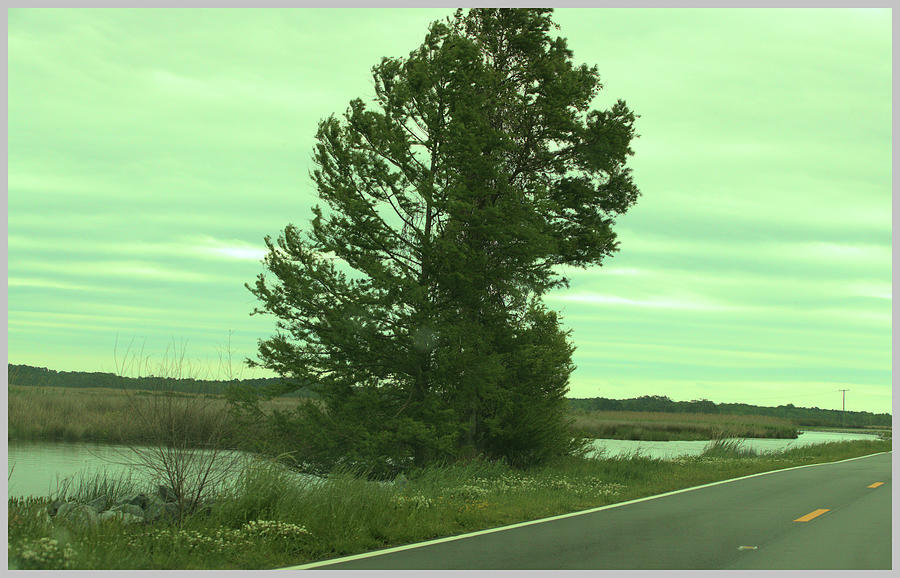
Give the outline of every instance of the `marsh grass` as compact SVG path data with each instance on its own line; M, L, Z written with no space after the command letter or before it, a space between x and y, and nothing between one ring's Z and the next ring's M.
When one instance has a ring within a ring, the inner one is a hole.
M190 419L183 419L178 426L184 428L183 436L199 447L220 427L225 442L235 447L247 435L246 424L221 422L222 413L228 406L222 395L151 391L129 391L106 388L60 388L10 385L8 389L8 440L82 441L143 444L152 443L159 432L140 420L130 419L134 403L147 414L164 403L174 405L182 401L198 401L203 403L193 404ZM766 416L742 416L711 414L688 414L653 412L590 412L576 411L571 414L574 430L589 437L654 441L683 440L710 440L723 437L795 438L798 430L790 421ZM266 416L274 411L289 412L298 406L298 399L285 397L261 401L260 408ZM72 420L71 415L79 415L79 420Z
M322 479L299 475L271 461L259 461L244 469L234 485L219 494L211 516L190 516L179 527L156 524L125 526L110 521L89 532L78 532L40 515L48 500L9 500L9 559L16 567L103 569L247 569L281 567L493 527L570 512L770 470L847 458L891 449L888 441L838 442L794 448L783 452L752 455L730 442L715 442L705 454L665 461L636 454L602 459L563 458L539 468L516 470L501 463L473 460L412 471L407 480L390 483L367 481L360 471L342 470ZM78 494L89 497L112 482L83 480ZM31 558L22 559L24 552L31 552Z
M89 502L102 497L105 497L112 501L147 489L129 474L119 475L113 475L106 471L89 473L85 471L66 478L57 478L55 490L51 494L50 498L55 500L74 501L81 503Z
M651 441L690 440L709 440L732 437L761 438L797 438L798 428L789 420L766 416L716 414L614 411L572 411L573 429L583 435L596 438Z
M144 444L151 443L158 435L157 428L140 420L132 419L134 403L148 412L161 400L187 399L199 401L189 420L182 420L180 427L185 428L184 435L200 447L217 427L224 428L224 440L235 446L244 433L233 423L221 423L221 413L228 408L223 396L208 394L187 394L174 392L128 391L106 388L64 388L9 385L8 390L8 440L78 441ZM260 403L264 412L270 413L274 410L289 411L297 405L297 398L277 398Z
M742 439L728 438L720 438L711 441L704 449L700 456L707 458L737 458L756 457L761 454L752 448L746 446Z

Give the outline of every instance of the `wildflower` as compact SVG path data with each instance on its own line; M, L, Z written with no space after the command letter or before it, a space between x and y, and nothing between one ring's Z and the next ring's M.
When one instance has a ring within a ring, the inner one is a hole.
M268 520L256 520L245 523L240 530L248 536L270 539L287 539L307 536L310 534L305 527L295 524L278 521Z
M429 508L433 506L433 500L422 495L416 494L417 495L405 496L395 496L392 501L396 507L400 508L404 507L416 510L425 509Z
M34 540L25 539L12 550L10 558L17 558L23 569L61 569L70 568L76 552L68 543L61 547L56 539L45 537Z

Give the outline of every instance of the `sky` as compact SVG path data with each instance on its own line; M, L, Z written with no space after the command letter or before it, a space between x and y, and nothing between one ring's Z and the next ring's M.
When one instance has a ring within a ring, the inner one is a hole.
M604 88L593 105L603 109L622 98L639 116L630 166L643 196L616 222L621 250L601 267L571 271L571 286L545 296L549 306L559 311L576 347L569 396L621 398L660 394L675 399L841 409L844 388L847 410L891 412L891 9L556 9L557 34L567 38L576 63L597 64ZM60 370L147 373L184 357L183 372L200 378L261 377L272 374L242 366L241 359L256 357L257 341L274 334L274 318L249 315L257 301L244 286L263 271L264 236L276 236L289 222L306 229L318 199L309 174L317 122L345 110L350 99L374 97L371 69L383 56L404 57L422 42L429 23L451 14L451 9L10 9L8 13L8 361Z

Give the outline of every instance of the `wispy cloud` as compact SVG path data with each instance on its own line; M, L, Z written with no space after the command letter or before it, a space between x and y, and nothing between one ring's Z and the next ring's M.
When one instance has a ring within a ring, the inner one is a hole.
M831 263L838 262L851 262L857 264L887 264L891 262L891 246L885 245L836 243L828 242L807 242L782 245L774 245L770 247L774 251L783 251L785 255L801 259L810 259L818 261Z
M695 297L662 296L639 299L589 292L579 292L575 293L568 293L554 294L547 297L547 300L605 306L606 305L622 305L632 307L663 309L698 310L721 311L735 309L734 306L726 305Z
M762 343L756 344L757 349L737 348L717 347L694 344L663 343L598 340L588 338L578 340L578 349L581 359L614 359L618 361L633 361L659 363L694 363L706 367L711 366L731 368L756 367L795 367L806 365L853 368L877 366L886 363L883 367L890 369L890 360L881 352L866 350L856 350L853 357L846 357L846 349L821 347L817 349L781 347L774 348L769 344Z
M221 257L229 259L241 260L258 261L264 257L267 251L264 245L260 244L256 245L239 240L234 239L230 240L223 240L210 237L201 237L195 244L193 251L203 255Z
M171 241L144 241L140 242L126 241L114 243L97 241L88 239L69 239L33 237L11 234L8 238L9 247L17 249L36 249L57 251L61 248L96 255L123 255L168 258L174 257L198 259L229 259L258 261L265 255L266 249L262 243L254 244L237 239L220 239L206 235L187 236ZM133 269L133 265L125 268Z
M845 282L844 284L849 294L866 297L870 297L892 301L892 284L887 282L873 282L863 281L861 282Z
M220 276L181 269L146 261L116 261L94 260L51 262L32 261L18 261L15 267L30 271L46 271L81 277L100 278L107 277L155 280L177 282L211 282L221 279Z
M80 284L61 281L53 279L41 278L13 277L8 277L8 287L28 287L43 288L102 293L117 292L121 292L125 290L120 287L111 287L103 285L93 284Z

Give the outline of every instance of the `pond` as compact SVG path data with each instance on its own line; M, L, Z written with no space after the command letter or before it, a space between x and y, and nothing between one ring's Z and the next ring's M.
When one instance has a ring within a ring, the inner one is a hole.
M47 442L9 441L8 446L8 497L54 495L63 479L79 476L89 477L96 473L105 472L111 477L129 476L138 483L149 481L149 475L145 469L134 466L133 451L127 446L78 442ZM594 450L604 450L606 457L637 452L650 457L668 459L680 456L700 454L709 442L705 441L676 441L660 442L599 439L594 441ZM835 441L866 439L877 439L876 435L868 434L803 431L797 439L744 439L744 445L759 451L783 450L791 447ZM246 459L253 459L249 454L239 454Z
M670 459L682 456L700 455L710 441L644 441L597 439L593 443L593 449L608 457L624 454L631 454L637 451L642 455L653 458ZM743 446L761 452L780 451L796 447L839 441L862 440L877 440L878 436L874 434L815 431L801 431L796 439L742 438Z
M139 465L135 449L145 455L154 451L150 448L133 448L129 446L78 442L8 441L8 497L55 495L67 478L89 479L96 474L105 474L110 479L128 478L139 487L147 487L152 480L152 476L148 469ZM224 456L229 462L253 459L250 455L240 452L229 452ZM192 450L198 454L208 456L210 452L203 450Z

